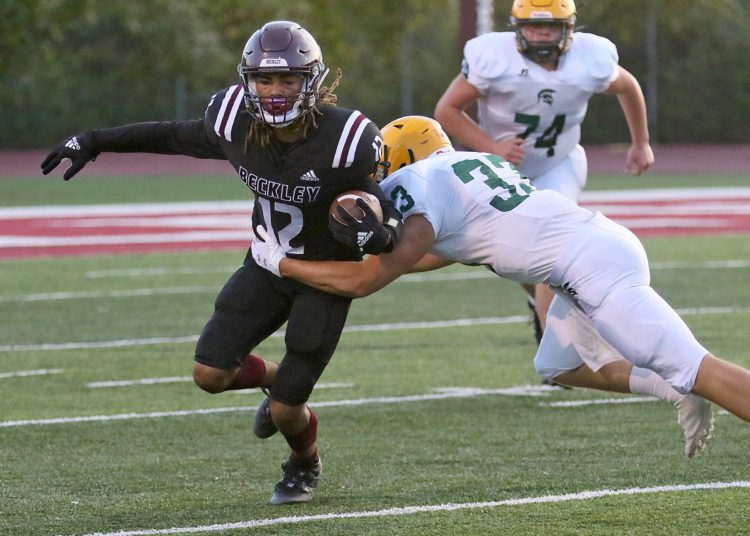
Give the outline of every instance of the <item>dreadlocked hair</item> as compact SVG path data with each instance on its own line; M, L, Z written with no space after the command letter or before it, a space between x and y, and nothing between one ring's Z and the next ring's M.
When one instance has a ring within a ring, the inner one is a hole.
M316 116L321 115L320 111L317 107L318 104L330 105L335 106L337 103L337 97L333 92L339 84L342 76L341 68L337 68L335 80L331 83L330 87L324 86L319 89L315 104L311 108L308 113L303 114L288 126L303 130L303 137L307 137L308 132L312 128L317 128L317 123ZM273 128L264 122L253 119L249 122L244 143L246 153L248 144L253 143L257 143L262 147L266 147L270 145L272 137Z

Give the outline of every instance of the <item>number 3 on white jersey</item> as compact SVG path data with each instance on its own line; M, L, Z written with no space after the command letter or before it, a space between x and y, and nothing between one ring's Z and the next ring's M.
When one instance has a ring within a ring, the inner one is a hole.
M497 194L490 199L490 205L501 212L508 212L523 202L534 189L527 181L521 177L511 164L496 155L484 154L482 159L468 159L453 163L452 168L457 177L465 184L483 177L483 183Z

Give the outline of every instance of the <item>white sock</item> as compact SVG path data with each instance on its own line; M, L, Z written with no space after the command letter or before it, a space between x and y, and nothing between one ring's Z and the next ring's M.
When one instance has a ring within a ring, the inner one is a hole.
M675 404L680 401L683 395L678 392L668 383L653 371L646 369L637 367L633 367L629 381L629 385L631 393L653 396L661 399L669 401Z

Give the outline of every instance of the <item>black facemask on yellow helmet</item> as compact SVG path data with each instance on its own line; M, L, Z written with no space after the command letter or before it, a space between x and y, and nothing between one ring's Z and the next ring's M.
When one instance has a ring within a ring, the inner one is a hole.
M555 62L569 48L576 20L576 8L573 0L515 0L511 9L510 25L515 29L517 48L521 54L538 63ZM559 24L562 28L562 35L559 41L541 42L530 42L523 35L521 29L523 25L534 24Z

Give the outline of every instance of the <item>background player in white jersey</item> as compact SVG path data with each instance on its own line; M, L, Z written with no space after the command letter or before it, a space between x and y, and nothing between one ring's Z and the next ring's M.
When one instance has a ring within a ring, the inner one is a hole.
M649 141L645 102L638 81L618 63L616 46L605 38L588 33L574 32L576 9L573 0L514 0L510 19L514 32L492 32L466 42L462 71L452 82L436 105L435 117L453 139L473 150L499 155L515 165L539 189L553 189L576 202L586 182L587 164L584 149L579 145L581 124L586 113L589 100L595 92L617 95L630 131L631 143L626 159L626 171L638 176L655 161ZM539 341L553 294L545 285L525 287L530 296L529 305L535 312L536 336ZM476 102L478 111L478 124L464 111Z
M484 265L499 275L523 283L547 283L557 289L551 312L555 317L544 334L535 359L538 372L562 384L616 391L646 393L676 402L686 438L685 453L691 457L701 451L714 426L708 399L750 423L750 371L713 356L699 343L676 312L651 288L648 260L639 240L626 228L576 205L555 191L534 189L509 163L492 154L454 151L437 121L422 117L405 117L382 128L384 143L380 169L385 179L379 184L405 217L401 238L391 253L369 257L361 262L302 261L285 257L272 238L252 246L257 263L277 275L295 278L327 292L360 298L376 291L406 272L440 267L455 262ZM351 220L351 228L360 228L365 220L377 221L363 202L359 205L369 214L361 221Z

